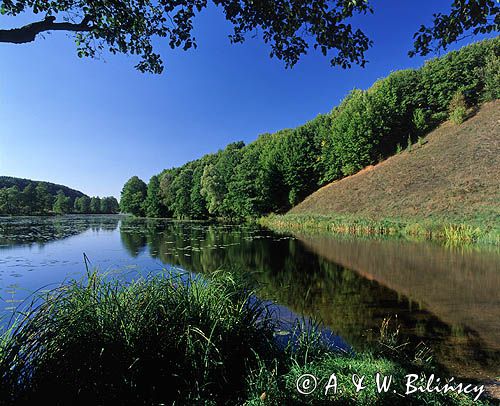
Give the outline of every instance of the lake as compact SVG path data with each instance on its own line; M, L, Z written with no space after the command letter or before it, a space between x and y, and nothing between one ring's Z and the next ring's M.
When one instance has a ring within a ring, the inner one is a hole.
M259 298L276 302L276 314L287 323L300 316L321 321L338 346L358 350L369 349L376 343L383 319L390 317L394 326L400 325L400 337L412 348L430 348L434 359L444 371L455 377L494 379L500 375L500 254L498 249L460 248L444 247L435 243L331 236L279 235L254 225L222 225L199 222L141 219L118 216L65 216L43 218L37 217L0 218L0 312L4 326L18 306L22 307L35 291L54 288L67 279L83 277L86 272L83 254L87 256L92 267L127 280L166 269L206 274L218 269L229 270L243 275L256 285Z

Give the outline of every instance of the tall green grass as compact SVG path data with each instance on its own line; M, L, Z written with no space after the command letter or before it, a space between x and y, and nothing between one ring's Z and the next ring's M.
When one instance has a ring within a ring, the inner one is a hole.
M396 236L408 238L416 238L426 240L440 241L450 245L473 244L485 244L500 245L500 228L489 225L461 224L451 223L444 220L412 220L384 219L376 220L352 216L307 214L288 214L284 215L269 215L258 220L259 224L277 231L294 232L298 231L309 232L322 232L359 235L384 236Z
M297 327L287 345L279 344L274 337L276 323L268 309L239 281L227 274L219 273L209 280L170 273L141 279L130 283L119 282L93 273L85 280L71 282L50 292L34 303L0 339L0 404L101 405L184 405L261 404L278 405L338 403L343 404L396 404L402 402L402 397L391 392L378 394L373 386L362 392L356 392L349 383L352 373L373 377L375 372L390 374L402 382L406 368L398 362L365 354L352 355L336 351L322 340L316 329ZM345 391L327 396L319 389L311 396L301 395L296 389L296 380L303 373L315 374L322 383L332 373L337 373ZM409 398L413 404L467 404L468 398L451 394L420 393Z
M19 321L4 339L0 359L1 397L5 400L28 403L32 401L59 399L59 404L110 404L163 403L194 404L202 399L214 399L222 403L233 398L237 398L244 388L243 376L257 354L269 359L268 353L273 350L273 329L265 308L257 301L249 301L250 293L236 286L236 281L227 275L216 277L209 283L200 279L183 280L181 276L170 275L142 279L127 285L114 280L109 281L93 272L87 282L75 282L51 292L40 305Z

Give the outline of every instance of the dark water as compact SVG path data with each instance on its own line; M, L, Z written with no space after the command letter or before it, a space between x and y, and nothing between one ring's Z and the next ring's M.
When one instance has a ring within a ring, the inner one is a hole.
M415 346L422 341L431 348L435 362L454 376L494 379L500 375L500 255L498 250L454 249L427 243L328 237L281 236L255 226L227 225L211 225L205 223L134 219L116 216L68 216L56 218L34 218L0 219L0 312L5 318L37 289L49 289L70 278L79 278L85 274L83 252L102 271L130 278L167 268L202 273L223 269L244 274L257 284L260 298L277 301L280 317L291 320L298 315L319 319L335 334L339 345L346 342L355 349L369 348L377 340L382 321L388 316L400 325L400 336Z

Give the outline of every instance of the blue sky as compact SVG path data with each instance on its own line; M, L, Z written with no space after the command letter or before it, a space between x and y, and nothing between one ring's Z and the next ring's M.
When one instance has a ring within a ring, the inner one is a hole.
M370 62L364 69L356 67L345 71L340 68L331 68L328 59L312 51L292 69L285 69L282 62L269 58L269 48L259 39L249 39L243 45L230 45L227 35L232 31L220 10L211 6L195 19L195 35L198 40L198 48L187 52L170 50L164 43L159 46L166 68L162 75L141 74L133 68L136 62L135 58L104 54L101 60L78 59L72 39L64 32L53 33L28 45L0 44L0 174L61 183L80 190L89 195L119 195L124 182L135 174L146 181L162 169L177 166L238 140L250 142L262 133L299 125L321 113L329 112L352 88L367 88L376 80L397 69L420 66L424 58L409 58L406 53L411 47L413 34L422 23L430 23L433 11L448 11L451 0L427 1L386 0L382 2L374 2L375 14L356 18L356 22L375 43L366 55ZM0 27L15 26L21 20L0 16ZM463 41L453 48L461 47L468 42Z

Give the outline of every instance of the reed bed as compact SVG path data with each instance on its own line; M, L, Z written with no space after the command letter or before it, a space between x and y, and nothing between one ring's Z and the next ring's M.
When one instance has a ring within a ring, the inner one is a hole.
M385 219L377 220L345 216L308 214L286 214L284 215L271 215L258 219L259 224L276 231L318 233L316 232L329 233L348 234L364 236L391 236L444 242L449 245L474 244L481 244L500 245L500 230L497 225L486 225L458 224L435 220L411 220Z

